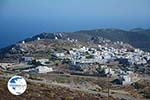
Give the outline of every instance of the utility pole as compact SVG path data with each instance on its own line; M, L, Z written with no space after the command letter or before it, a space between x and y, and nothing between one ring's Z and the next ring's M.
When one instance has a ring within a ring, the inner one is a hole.
M147 68L146 67L148 66L144 65L144 81L145 85L147 85L146 82L146 70ZM144 91L144 96L145 94L145 89Z
M110 92L110 86L109 82L110 72L110 67L108 67L108 70L107 79L108 91L108 100L109 100Z

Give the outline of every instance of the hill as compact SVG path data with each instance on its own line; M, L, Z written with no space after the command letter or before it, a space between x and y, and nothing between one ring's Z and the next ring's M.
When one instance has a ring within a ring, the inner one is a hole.
M34 54L36 52L38 55L38 52L50 52L46 50L50 50L53 46L54 49L59 48L63 48L65 49L74 47L89 46L93 46L98 44L102 44L102 45L107 43L109 45L107 46L112 46L113 43L119 41L121 41L125 43L126 45L125 47L133 48L131 47L139 48L143 50L148 51L150 50L150 29L146 29L136 28L134 29L129 30L113 29L102 29L88 30L84 30L73 32L64 32L46 33L42 33L37 35L30 38L28 38L8 47L0 49L0 58L5 58L7 57L6 54L12 54L12 52L18 55L19 56L18 54L23 51ZM27 44L25 46L23 43L23 41ZM13 59L17 58L19 58L15 56ZM119 45L116 45L116 47L119 47ZM9 59L11 57L9 56L8 56ZM38 41L39 40L41 41Z
M135 28L137 29L128 30L130 31L125 30L115 29L103 29L91 30L87 30L75 32L77 34L87 34L91 36L98 36L109 39L113 41L122 41L126 43L128 43L137 48L139 48L145 50L149 50L150 48L150 30L148 29L143 29Z
M42 99L47 100L84 100L88 98L88 100L108 100L108 97L106 96L104 96L97 94L88 93L76 90L63 87L59 86L48 85L44 84L40 84L36 83L28 82L28 87L26 91L23 95L19 96L15 96L13 95L8 91L7 90L7 83L8 79L0 78L0 100L44 100ZM111 97L110 96L109 100L117 100L115 99Z
M29 41L37 39L37 37L39 37L45 39L53 39L57 36L58 39L63 38L63 39L68 38L77 39L81 41L89 41L94 37L100 37L111 40L112 41L122 41L126 43L130 44L135 47L138 48L142 49L143 50L150 50L150 29L135 28L135 29L128 30L114 29L103 29L87 30L83 30L75 32L71 32L65 33L67 32L50 33L43 33L35 36L31 38L26 39L26 41Z

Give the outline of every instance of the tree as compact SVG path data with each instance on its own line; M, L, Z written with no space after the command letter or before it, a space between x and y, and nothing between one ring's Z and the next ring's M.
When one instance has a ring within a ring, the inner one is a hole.
M38 63L36 60L32 60L32 65L39 66L43 65L41 63L41 62L38 61Z
M103 67L102 69L100 65L96 70L98 73L99 74L104 75L105 73L105 69Z

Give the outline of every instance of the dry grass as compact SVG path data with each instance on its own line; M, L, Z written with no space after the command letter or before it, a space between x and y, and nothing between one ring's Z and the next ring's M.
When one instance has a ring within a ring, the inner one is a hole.
M19 96L14 96L8 92L7 87L7 83L8 79L0 79L0 100L107 100L107 97L102 96L97 94L92 94L86 93L79 91L75 90L71 90L68 88L61 87L57 86L51 86L43 84L37 84L28 82L28 87L26 91L23 95ZM110 99L108 100L116 100L110 97Z

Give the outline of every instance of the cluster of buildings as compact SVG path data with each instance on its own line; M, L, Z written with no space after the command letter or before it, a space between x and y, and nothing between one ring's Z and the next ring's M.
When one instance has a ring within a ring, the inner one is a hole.
M68 54L63 53L57 53L55 54L58 58L67 59L65 58L70 59L71 63L72 66L73 64L74 69L84 69L84 70L90 67L92 68L93 65L96 64L102 65L101 67L104 68L104 71L107 76L108 73L114 76L117 76L118 81L119 79L120 84L127 85L125 84L130 84L135 81L138 80L138 74L137 74L130 70L125 70L110 68L107 66L103 66L103 65L107 65L109 62L113 62L117 61L123 63L129 63L127 64L129 65L124 67L128 68L133 65L143 65L148 63L146 62L150 60L150 54L149 52L145 52L139 49L135 49L131 51L127 49L123 48L122 49L118 49L113 47L109 47L98 45L98 47L96 48L90 48L86 47L78 48L72 48L69 52ZM121 61L122 60L124 61Z
M26 56L25 58L25 56L21 58L21 62L17 64L13 63L0 63L0 70L3 71L17 71L21 72L19 71L30 73L45 73L52 72L54 71L52 67L51 68L49 59L41 59L43 58L39 59L36 59L32 57L28 57ZM32 65L32 62L36 63Z
M123 64L127 65L124 67L130 68L130 66L135 65L142 65L147 64L148 61L150 61L150 54L149 52L145 52L139 49L128 50L127 48L117 48L106 46L98 45L97 47L93 48L85 47L77 48L73 48L71 49L67 52L54 52L54 56L62 60L66 59L70 60L70 63L68 63L72 68L73 66L75 70L79 70L85 72L90 72L90 70L93 74L99 66L100 67L103 69L104 69L104 74L107 75L116 76L120 83L125 85L126 84L130 84L135 80L137 80L138 75L134 73L134 72L130 70L126 70L126 71L119 68L112 68L107 66L108 63L113 62L118 62L119 64ZM42 64L31 68L29 68L22 69L27 72L46 73L54 71L52 67L48 67L50 62L49 59L45 59L41 58L42 59L35 59L32 57L22 57L21 61L23 61L23 63L30 62L34 61L39 63ZM67 40L71 42L72 41L76 41L77 43L77 40L68 38ZM55 36L55 39L57 39L62 36L61 35L60 33L59 35ZM5 69L5 67L3 67L7 65L0 65L1 70L2 69ZM119 44L123 45L123 42L120 42ZM114 44L118 44L119 43L117 42ZM39 40L40 40L40 38L36 38ZM25 43L24 41L23 44Z
M149 59L150 61L150 54L149 52L145 52L139 49L134 49L134 51L128 51L127 49L121 48L123 49L118 49L111 47L107 47L99 45L98 48L90 48L84 47L77 49L79 48L72 48L72 50L70 50L68 55L67 55L63 53L56 53L55 55L60 58L66 58L66 57L71 60L74 64L77 63L97 63L104 64L110 61L118 59L126 59L129 63L130 64L146 64Z
M118 74L118 78L117 79L119 80L120 84L125 85L127 85L137 81L140 79L139 76L140 75L131 71L126 71L126 72L121 70L120 72L122 72Z
M50 59L41 59L43 58L39 59L35 59L32 57L22 57L22 62L25 63L31 63L33 61L39 65L37 65L33 67L24 68L26 69L23 71L28 72L30 72L33 73L31 72L36 73L44 73L53 72L53 68L52 67L48 67L50 61L48 60Z

